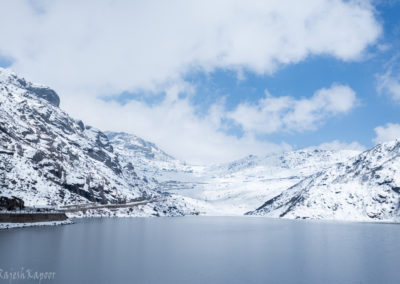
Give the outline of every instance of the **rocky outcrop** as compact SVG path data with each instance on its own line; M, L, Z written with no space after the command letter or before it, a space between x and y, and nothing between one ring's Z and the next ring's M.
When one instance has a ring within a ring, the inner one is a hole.
M14 196L10 198L3 196L1 196L0 199L0 210L4 209L5 210L9 211L16 210L16 209L20 210L24 209L24 201L20 198Z
M142 160L129 156L123 151L116 151L106 134L99 130L71 117L59 107L60 100L56 92L47 87L29 82L6 69L0 68L0 195L22 197L27 205L39 207L43 205L58 206L77 204L97 203L104 204L119 204L132 202L141 199L153 201L133 211L127 211L126 215L137 215L144 216L157 214L161 216L180 215L193 209L187 207L181 199L174 199L168 194L163 194L161 199L154 180L142 175L138 175L136 171L136 164L143 165ZM96 209L94 215L110 214ZM142 140L150 152L153 146Z
M85 126L82 121L75 120L59 108L60 100L56 92L47 87L29 82L9 71L0 68L0 194L24 197L28 205L56 205L91 201L105 203L117 203L121 200L133 200L140 197L152 195L152 191L145 182L138 179L133 167L120 162L118 157L105 134L99 130L89 126Z

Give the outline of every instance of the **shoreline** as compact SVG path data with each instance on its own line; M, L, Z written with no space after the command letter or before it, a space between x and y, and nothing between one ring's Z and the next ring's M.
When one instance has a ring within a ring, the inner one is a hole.
M65 225L74 224L74 222L72 220L68 219L67 220L61 221L53 221L41 222L21 223L0 223L0 231L3 230L5 230L17 228L34 227L47 226L54 226Z

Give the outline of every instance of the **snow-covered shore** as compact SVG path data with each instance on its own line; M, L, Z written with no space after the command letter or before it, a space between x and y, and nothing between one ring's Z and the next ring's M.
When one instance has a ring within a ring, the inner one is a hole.
M24 223L0 223L0 230L10 229L15 228L32 227L39 226L53 226L62 225L73 224L73 221L69 220L64 220L66 221L56 221L44 222Z

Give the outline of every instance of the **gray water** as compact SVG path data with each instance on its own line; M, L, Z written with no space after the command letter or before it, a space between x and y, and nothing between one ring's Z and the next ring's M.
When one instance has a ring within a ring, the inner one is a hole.
M213 283L315 283L321 284L338 283L400 283L400 226L395 224L345 223L277 220L251 217L184 217L172 218L82 219L73 225L14 229L0 232L0 270L5 271L20 271L27 268L37 272L55 272L54 280L43 280L41 283ZM15 281L11 283L34 283L26 280ZM10 283L4 279L0 279L0 283Z

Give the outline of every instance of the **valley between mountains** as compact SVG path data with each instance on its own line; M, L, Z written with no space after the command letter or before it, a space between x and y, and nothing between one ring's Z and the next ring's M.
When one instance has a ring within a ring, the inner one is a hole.
M196 214L214 215L249 215L296 219L319 219L361 221L379 221L398 222L400 213L400 140L380 144L364 152L349 150L336 151L312 148L260 157L252 155L230 163L204 166L188 164L173 157L163 151L156 145L132 134L102 131L73 118L60 108L60 98L51 88L30 82L6 69L0 69L0 196L9 197L15 196L24 200L26 206L60 208L87 208L83 210L70 210L69 215L73 217L98 216L180 216Z

